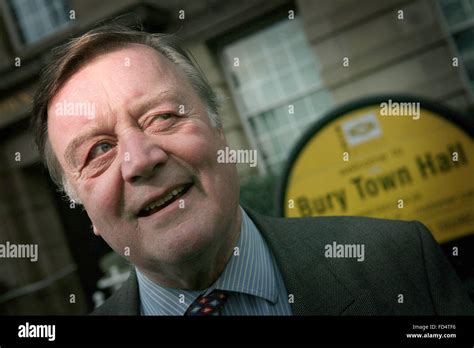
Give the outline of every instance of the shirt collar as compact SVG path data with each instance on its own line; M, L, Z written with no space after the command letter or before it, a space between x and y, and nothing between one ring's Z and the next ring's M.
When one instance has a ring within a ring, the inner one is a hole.
M270 251L254 223L241 207L242 223L239 238L232 255L224 270L214 284L204 291L194 291L163 287L151 281L137 269L137 275L143 314L168 315L182 315L193 301L201 294L207 294L216 289L243 293L263 298L273 303L277 301L278 293L274 266Z

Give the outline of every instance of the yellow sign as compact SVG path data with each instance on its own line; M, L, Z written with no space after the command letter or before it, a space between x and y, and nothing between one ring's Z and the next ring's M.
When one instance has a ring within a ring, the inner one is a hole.
M315 127L298 146L286 174L282 196L282 213L287 217L342 215L366 216L393 219L421 221L430 229L438 242L443 243L474 232L474 146L472 133L453 121L453 115L451 111L411 99L389 98L380 97L333 115Z

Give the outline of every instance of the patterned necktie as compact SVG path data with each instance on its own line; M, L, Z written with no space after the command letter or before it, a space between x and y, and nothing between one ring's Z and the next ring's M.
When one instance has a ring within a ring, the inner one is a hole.
M221 290L216 289L206 296L200 296L189 306L184 315L189 316L216 316L221 315L221 311L228 297L228 292Z

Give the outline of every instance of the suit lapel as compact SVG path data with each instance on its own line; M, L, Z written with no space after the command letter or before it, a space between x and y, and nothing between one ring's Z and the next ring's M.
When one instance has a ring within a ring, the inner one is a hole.
M135 269L133 266L129 277L124 285L124 291L120 295L119 300L123 305L123 315L140 315L140 305L137 276Z
M314 250L317 245L317 235L324 231L315 231L314 224L305 223L302 219L285 219L266 217L245 209L256 225L268 244L276 260L283 277L288 294L294 294L294 301L291 305L294 315L349 315L364 312L364 308L373 314L374 309L368 293L361 292L356 299L349 290L336 276L333 271L327 266L327 262Z

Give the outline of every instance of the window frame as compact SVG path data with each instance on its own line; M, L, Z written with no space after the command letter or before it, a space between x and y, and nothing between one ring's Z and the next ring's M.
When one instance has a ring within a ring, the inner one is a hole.
M21 54L35 50L50 42L54 37L66 35L66 33L72 32L76 25L74 20L70 20L68 25L61 27L40 39L31 43L26 43L22 40L20 32L19 24L15 23L17 19L13 10L7 0L3 1L0 1L0 11L2 12L7 33L13 48L15 54Z
M244 132L248 139L251 147L259 153L258 157L259 165L257 169L260 175L275 174L271 169L273 162L268 160L278 155L270 153L268 159L262 155L264 152L261 143L261 136L254 131L251 122L267 112L271 112L283 106L292 104L296 101L310 95L323 91L331 92L326 87L323 80L319 85L312 86L305 90L294 93L264 107L259 107L249 112L245 110L244 101L235 85L234 78L232 74L232 69L228 66L232 63L225 54L225 48L238 40L254 35L286 18L284 16L279 18L275 18L272 22L268 23L263 27L259 27L254 30L243 35L219 47L217 54L219 61L221 64L225 79L235 103ZM294 123L292 128L299 127L298 123ZM295 13L295 18L303 19ZM265 136L265 140L268 141L267 136Z
M454 35L463 31L474 27L474 18L459 23L452 27L451 28L448 22L447 17L442 9L441 0L435 1L435 6L441 26L442 33L448 45L449 50L453 53L453 58L458 57L458 65L457 70L467 95L470 103L474 105L474 80L470 80L463 56L459 50L456 42L454 38Z

